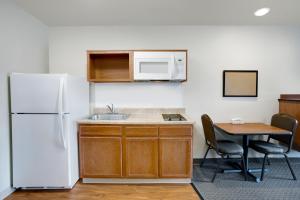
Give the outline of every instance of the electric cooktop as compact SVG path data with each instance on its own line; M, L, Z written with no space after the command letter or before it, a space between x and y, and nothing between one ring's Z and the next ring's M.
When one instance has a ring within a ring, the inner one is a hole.
M186 119L180 114L162 114L164 121L186 121Z

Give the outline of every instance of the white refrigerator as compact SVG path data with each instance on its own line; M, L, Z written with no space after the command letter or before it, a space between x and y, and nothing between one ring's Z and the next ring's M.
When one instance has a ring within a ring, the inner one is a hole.
M39 188L43 189L66 188L72 188L79 178L77 128L76 120L89 116L89 83L83 78L75 77L64 74L32 74L12 73L10 77L11 113L12 133L12 149L13 171L13 187L18 188Z

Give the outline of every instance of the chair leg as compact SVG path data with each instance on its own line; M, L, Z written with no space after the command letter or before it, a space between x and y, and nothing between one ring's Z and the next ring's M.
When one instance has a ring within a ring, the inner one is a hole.
M270 165L271 165L271 163L269 157L267 157L267 164Z
M218 159L216 159L217 165L213 178L212 178L211 182L214 182L215 179L218 172L219 172L220 168Z
M200 167L202 167L206 159L208 153L211 148L209 147L211 146L208 146L207 150L204 156L203 160L200 164Z
M262 168L260 181L263 181L265 168L265 162L267 158L268 155L266 153L263 160Z
M271 165L269 158L267 156L267 164L270 165ZM271 138L270 139L270 135L267 140L268 144L269 143Z
M296 176L292 168L287 155L285 153L284 156L290 170L294 180L297 180Z
M240 157L242 158L243 168L244 175L245 177L245 181L247 181L248 180L247 171L245 163L245 159L243 155Z

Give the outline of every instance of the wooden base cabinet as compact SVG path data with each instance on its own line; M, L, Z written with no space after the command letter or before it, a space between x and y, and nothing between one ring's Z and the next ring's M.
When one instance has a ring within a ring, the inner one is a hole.
M165 178L186 178L191 177L192 167L191 142L191 138L162 138L160 139L159 140L159 155L160 161L159 159L160 165L160 177Z
M122 177L122 126L108 126L86 125L79 125L79 133L80 167L80 178L108 178L112 177L117 178Z
M159 140L159 158L160 168L159 176L163 178L188 178L192 176L192 160L193 162L192 155L192 126L166 126L164 127L160 127L159 134L160 135Z
M122 167L122 153L121 148L122 146L121 137L82 137L80 139L81 157L80 155L81 171L81 176L84 177L94 178L105 177L121 177L122 175L121 171Z
M125 139L124 146L125 162L124 160L125 165L126 177L133 178L158 178L158 127L152 126L125 126L124 129Z
M138 125L123 125L119 126L101 125L79 125L80 173L81 178L142 178L191 178L192 172L192 125L180 125L162 126L152 125L148 126Z
M126 138L126 165L125 163L126 169L126 177L137 178L157 178L158 176L158 138L145 138L141 137L139 138Z

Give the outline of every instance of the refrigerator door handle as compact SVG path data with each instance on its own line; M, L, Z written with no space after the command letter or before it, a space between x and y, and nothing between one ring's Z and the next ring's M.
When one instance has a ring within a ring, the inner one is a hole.
M58 104L58 117L59 131L61 140L63 144L64 149L68 148L67 147L65 138L65 134L63 122L63 95L64 83L64 79L62 76L60 79L59 89Z
M65 137L63 121L63 116L62 114L58 114L58 119L59 129L59 133L60 141L62 142L63 146L64 149L68 149L67 148Z

